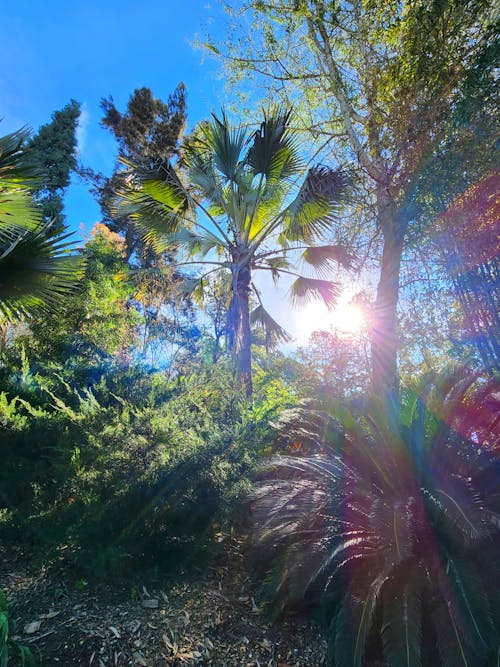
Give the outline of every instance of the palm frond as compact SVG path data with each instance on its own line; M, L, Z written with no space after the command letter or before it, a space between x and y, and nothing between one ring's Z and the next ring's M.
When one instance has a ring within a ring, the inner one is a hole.
M350 179L345 171L340 169L335 170L322 165L310 168L297 196L290 204L284 212L283 237L290 241L304 241L308 243L321 236L337 222L341 211L348 198L348 187Z
M351 589L344 597L335 621L335 641L334 648L336 665L349 665L353 667L363 667L366 642L371 628L378 599L382 588L387 578L387 573L382 573L375 577L368 587L360 595L357 589L356 581L351 585Z
M251 146L246 157L246 162L256 175L263 175L268 183L272 184L281 179L287 179L301 171L302 167L302 162L299 155L298 144L296 139L290 131L291 110L279 107L264 114L264 119L259 128L254 134Z
M186 278L177 282L174 293L180 300L184 300L187 298L193 298L200 306L203 302L204 294L204 290L206 282L204 277Z
M266 345L269 349L281 343L285 343L290 341L291 337L286 330L282 327L273 319L268 311L261 305L259 305L251 312L250 317L251 324L261 327L265 333L266 339Z
M165 237L177 231L189 218L193 208L193 204L187 190L171 164L164 162L157 169L147 170L123 160L130 170L123 180L126 185L119 194L119 198L114 208L114 214L120 217L128 217L137 227L146 242L156 247L164 248L167 242Z
M25 130L20 130L0 138L0 240L4 243L8 243L27 230L36 230L42 222L42 215L40 210L36 205L29 189L35 182L34 173L23 151L23 146L29 137L29 132Z
M236 181L242 169L242 152L248 140L244 129L233 128L227 118L225 111L222 109L221 118L212 113L212 120L201 125L201 135L203 138L199 144L204 152L213 162L216 169L230 181Z
M197 255L201 258L205 257L211 250L220 248L223 243L216 235L204 230L199 232L192 231L185 227L183 227L168 237L168 240L170 244L179 246L186 249L190 255Z
M420 579L417 574L415 583L412 579L405 583L398 578L394 581L389 583L385 591L389 604L384 605L383 614L383 620L381 632L385 659L388 667L421 667L421 638L422 624Z
M70 235L57 233L50 228L43 227L35 231L28 231L12 240L1 239L0 244L0 314L10 319L17 319L24 316L31 316L37 312L53 308L59 304L64 296L78 287L84 272L84 262L81 256L70 253L75 244L67 240Z
M332 264L339 264L348 269L352 268L353 257L344 246L336 245L326 245L324 246L312 246L306 249L301 255L301 259L308 264L315 268L318 274L328 274L331 270Z
M477 566L468 559L458 556L450 556L447 565L448 581L442 583L450 585L445 590L445 596L449 596L448 591L450 588L453 595L448 599L458 610L462 626L467 629L469 641L475 648L475 655L487 657L488 648L497 637L493 623L487 594Z
M321 298L328 308L333 308L337 302L341 290L338 284L331 281L325 280L302 277L298 277L292 284L290 288L290 292L292 304L296 306L313 301Z
M289 260L284 256L278 256L259 259L257 256L254 268L268 270L270 271L274 284L277 286L282 270L288 270L292 266Z

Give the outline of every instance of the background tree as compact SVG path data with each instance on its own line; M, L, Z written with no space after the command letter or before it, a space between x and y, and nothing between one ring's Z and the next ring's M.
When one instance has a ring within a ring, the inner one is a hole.
M283 273L296 278L291 287L292 299L322 298L329 305L335 303L339 287L331 281L300 276L293 269L292 259L300 252L300 259L321 274L333 261L349 267L351 258L344 247L337 245L316 246L314 242L328 233L337 217L346 193L347 178L344 172L320 166L310 168L300 187L290 182L303 172L297 137L289 130L290 111L277 110L265 118L258 130L251 134L230 125L225 115L203 123L185 147L186 185L172 165L166 162L156 171L138 168L128 180L130 187L122 210L135 221L146 239L161 247L161 242L176 245L198 258L181 264L207 267L202 275L186 282L185 294L203 291L206 278L217 270L231 275L231 295L226 324L230 346L236 351L238 374L249 395L252 391L251 370L251 321L261 323L270 338L282 339L288 336L263 306L259 292L252 280L253 271L266 270L276 281ZM249 291L254 291L258 305L250 315Z
M316 331L311 334L307 346L299 348L297 357L303 364L301 375L302 382L309 387L309 395L317 395L318 391L327 395L341 400L364 395L369 387L369 362L366 335L329 330L331 331Z
M498 233L496 229L500 215L500 171L488 176L472 186L455 200L440 217L436 226L436 241L441 251L446 271L450 277L463 314L463 323L468 338L478 350L485 368L492 374L500 371L500 259L498 253Z
M491 119L483 125L479 118L484 101L490 109L494 89L495 19L489 3L481 0L442 3L432 0L413 2L365 2L354 0L333 3L320 0L252 0L241 5L228 3L234 22L225 45L208 44L211 51L223 57L235 79L243 78L248 91L248 73L253 72L260 82L251 84L256 91L266 84L269 95L302 100L301 124L320 144L334 139L357 163L364 180L366 199L364 206L365 230L373 222L380 241L379 276L374 305L371 337L373 386L385 396L397 394L397 313L402 255L410 249L410 242L421 234L424 204L432 197L431 185L438 186L446 202L453 188L443 184L472 183L492 160L494 144ZM251 24L252 40L247 40L240 30L246 19ZM451 146L457 159L448 165L445 152ZM461 148L467 146L467 161L460 158ZM433 162L441 169L429 168Z
M39 361L48 359L53 362L83 367L87 366L89 375L103 370L110 361L128 365L139 346L140 326L144 320L133 306L131 300L134 289L130 271L124 264L125 252L125 240L100 222L94 226L81 254L86 259L86 269L80 292L69 298L64 312L56 312L43 318L37 318L31 324L26 345L30 348L33 358Z
M161 165L164 161L174 158L178 153L179 142L185 130L187 119L185 86L181 82L166 102L154 97L150 89L145 87L134 90L128 101L126 111L122 113L116 107L112 97L102 99L101 106L104 114L101 125L111 131L118 143L118 158L130 161L145 168L151 168ZM93 178L95 190L103 215L103 222L113 230L124 234L126 239L126 257L128 261L135 252L135 261L144 265L150 264L155 259L151 246L146 250L135 228L126 217L117 216L114 204L118 192L123 186L123 170L118 165L110 178L100 174L87 173Z
M63 202L64 191L70 185L70 175L77 165L76 155L77 143L76 132L80 115L80 104L73 100L63 108L53 113L51 122L41 126L37 134L28 140L25 148L27 157L40 175L39 181L32 186L35 199L40 206L44 221L52 223L56 231L61 231L64 225Z

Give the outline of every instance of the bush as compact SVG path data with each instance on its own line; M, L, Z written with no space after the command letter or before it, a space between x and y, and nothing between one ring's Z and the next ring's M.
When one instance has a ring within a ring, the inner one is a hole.
M4 464L0 470L0 510L5 514L0 528L6 538L29 541L44 558L60 556L82 568L100 574L133 566L137 563L159 566L187 564L212 551L221 527L225 527L241 495L249 490L248 477L255 463L268 446L267 426L286 398L286 391L268 384L250 405L233 385L231 373L224 364L202 367L197 373L168 384L160 374L131 374L119 371L89 388L77 389L57 375L33 373L24 362L24 372L12 375L8 393L0 394L0 447ZM127 399L110 390L108 385L127 394ZM126 387L130 376L135 392Z

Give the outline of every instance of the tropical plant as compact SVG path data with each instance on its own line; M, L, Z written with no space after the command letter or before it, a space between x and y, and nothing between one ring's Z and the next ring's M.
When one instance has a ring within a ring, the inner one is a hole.
M253 556L266 580L268 590L279 610L298 602L322 603L327 615L331 666L360 667L383 657L387 666L483 666L497 663L500 652L500 581L496 554L500 545L500 496L498 492L499 462L483 448L478 451L477 434L469 441L460 434L467 419L456 407L476 396L485 401L484 385L477 394L471 380L452 376L421 387L421 391L405 391L402 408L387 414L382 398L371 399L360 417L334 402L304 414L293 412L280 425L282 436L321 454L304 457L281 457L268 465L252 498L254 526ZM491 384L486 394L495 394Z
M9 618L7 598L0 588L0 667L8 667L9 661L9 654L13 655L10 649L14 649L14 652L17 656L22 667L36 664L35 663L33 655L29 648L16 642L10 637L9 628Z
M262 326L268 338L275 341L286 341L289 336L264 307L261 296L252 279L255 270L268 270L275 281L283 274L295 276L290 292L294 301L320 297L330 306L335 302L339 289L337 284L326 279L332 261L349 267L351 257L344 247L332 244L320 246L314 244L329 231L336 220L346 194L347 177L344 171L322 166L311 167L300 185L296 184L304 170L297 136L290 128L291 111L278 109L265 116L258 130L252 133L231 126L224 112L201 125L184 147L184 159L187 175L187 185L172 164L164 162L155 170L136 168L125 196L124 209L152 244L176 244L194 258L180 264L207 267L202 274L184 282L184 293L202 293L208 276L217 271L228 272L231 277L230 300L226 323L229 345L236 350L239 379L251 394L251 322ZM305 277L297 274L292 260L298 254L303 262L311 266L321 278ZM256 295L257 305L250 313L250 291Z
M0 138L0 315L10 320L14 320L40 310L53 308L63 296L75 288L82 273L82 262L78 257L69 253L69 249L72 245L67 234L62 234L43 222L40 210L34 202L29 188L35 180L23 147L29 135L26 131L22 130Z

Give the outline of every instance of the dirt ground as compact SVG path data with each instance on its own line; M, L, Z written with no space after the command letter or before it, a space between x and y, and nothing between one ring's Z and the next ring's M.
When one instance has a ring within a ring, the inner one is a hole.
M180 575L174 579L150 575L123 580L92 582L77 578L62 567L29 568L24 555L0 550L0 585L10 601L11 634L19 643L29 646L38 662L45 667L81 665L99 667L134 665L148 667L198 665L221 667L320 667L325 665L326 645L317 626L296 618L289 618L272 625L267 624L262 615L257 594L246 576L237 547L233 545L225 550L224 555L202 575Z

